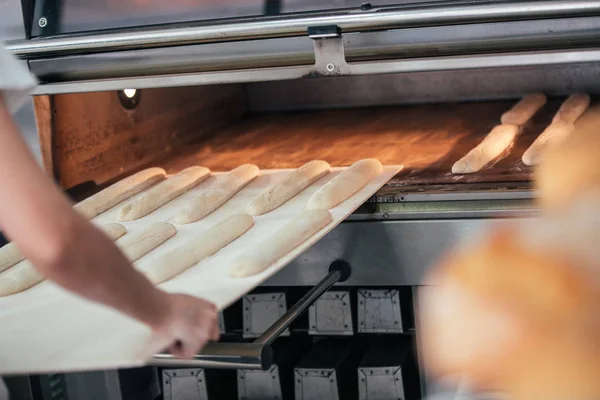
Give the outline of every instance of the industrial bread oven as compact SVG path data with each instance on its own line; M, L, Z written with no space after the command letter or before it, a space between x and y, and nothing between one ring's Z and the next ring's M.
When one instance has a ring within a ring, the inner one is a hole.
M598 93L600 65L600 1L497 1L489 0L427 1L390 1L385 4L299 0L238 0L221 5L200 1L146 2L134 0L6 2L6 47L26 63L42 84L35 91L34 105L44 168L76 201L125 175L149 166L162 166L171 174L194 164L224 172L248 161L264 169L297 167L315 158L340 167L373 156L385 164L403 164L406 168L341 225L270 280L223 313L221 325L225 344L249 343L267 331L281 336L272 343L272 356L265 372L221 359L223 370L205 369L201 359L188 363L163 359L159 367L137 370L11 378L11 386L33 398L58 399L110 398L219 399L419 399L438 390L423 372L414 341L417 292L436 289L421 286L426 269L447 249L476 235L491 220L536 217L531 169L520 160L524 152L549 123L564 98L575 92ZM550 100L522 130L511 147L476 174L452 174L452 165L477 145L517 100L531 92L544 92ZM326 273L333 262L348 264L353 272L347 280L322 295L339 277Z

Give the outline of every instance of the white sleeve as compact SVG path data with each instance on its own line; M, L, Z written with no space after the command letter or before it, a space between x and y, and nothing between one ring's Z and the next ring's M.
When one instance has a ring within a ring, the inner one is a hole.
M25 102L32 89L36 86L36 80L30 73L26 62L16 58L6 50L0 41L0 92L4 97L5 103L11 113L16 112Z

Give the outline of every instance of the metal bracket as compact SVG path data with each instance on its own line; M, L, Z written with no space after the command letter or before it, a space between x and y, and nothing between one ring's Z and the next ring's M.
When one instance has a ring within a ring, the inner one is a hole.
M330 265L328 274L256 340L250 343L208 343L202 351L192 359L181 359L168 354L156 354L148 363L154 366L167 367L210 368L233 369L239 368L246 369L261 369L266 370L273 365L274 359L271 344L280 334L286 330L293 321L310 307L319 297L336 283L345 281L351 276L351 267L346 261L336 260Z
M351 75L351 68L346 61L345 56L345 51L341 29L336 25L330 25L326 26L308 27L308 36L313 40L315 59L314 69L309 75L309 77Z

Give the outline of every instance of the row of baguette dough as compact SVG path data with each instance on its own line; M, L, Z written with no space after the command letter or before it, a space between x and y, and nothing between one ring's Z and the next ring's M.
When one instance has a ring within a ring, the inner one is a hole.
M249 203L246 210L248 214L235 214L179 246L137 266L153 283L158 284L175 277L240 237L254 225L254 216L262 215L282 205L331 170L328 163L319 160L309 162L269 187ZM349 198L382 172L382 165L376 159L365 159L357 162L320 188L308 201L305 210L267 238L268 247L254 247L236 260L229 268L229 276L235 278L248 277L259 273L329 224L333 220L329 210ZM125 220L146 215L182 194L205 179L211 173L204 167L191 167L155 186L121 208L119 214ZM175 222L188 223L202 218L219 207L259 174L255 165L244 165L228 173L209 190L190 202L188 206L174 218ZM114 240L131 262L136 261L175 235L177 230L171 223L159 222L150 225L139 231L126 235L126 228L122 224L113 223L100 227L108 237ZM157 177L160 169L155 168L142 171L117 183L76 205L76 209L88 218L92 218L160 181ZM29 261L24 259L12 243L0 248L0 296L6 296L23 291L41 282L44 278Z
M508 111L501 116L501 125L494 127L481 143L453 165L452 174L465 174L478 172L491 162L509 149L522 128L547 102L546 95L539 93L534 93L526 96ZM528 166L538 165L541 161L545 148L561 141L574 131L574 124L584 113L590 105L590 96L584 93L578 93L570 96L565 100L555 115L550 125L542 132L525 152L522 157L522 162Z

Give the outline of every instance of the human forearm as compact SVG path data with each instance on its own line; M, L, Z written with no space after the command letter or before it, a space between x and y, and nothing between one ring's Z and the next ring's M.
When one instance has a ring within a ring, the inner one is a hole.
M60 234L61 240L58 245L60 250L56 252L57 257L38 267L46 277L69 290L89 299L117 309L126 314L145 323L153 328L160 326L168 313L167 294L155 288L146 278L133 268L130 263L116 246L98 229L75 213L71 213L67 218L73 218L67 228Z
M0 226L6 235L15 242L21 251L45 276L77 294L118 309L150 325L156 325L164 312L160 309L165 307L165 294L152 286L141 274L134 270L125 258L112 242L88 222L74 212L69 202L42 172L22 140L16 127L4 107L0 103L0 189Z

